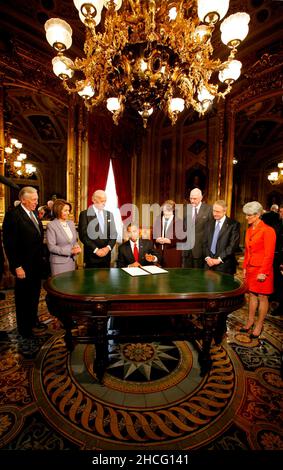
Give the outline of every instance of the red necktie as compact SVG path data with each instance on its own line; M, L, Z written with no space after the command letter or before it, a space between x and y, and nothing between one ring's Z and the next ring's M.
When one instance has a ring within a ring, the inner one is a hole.
M135 261L138 262L139 258L139 251L137 247L137 245L138 244L134 243L134 248L133 252Z

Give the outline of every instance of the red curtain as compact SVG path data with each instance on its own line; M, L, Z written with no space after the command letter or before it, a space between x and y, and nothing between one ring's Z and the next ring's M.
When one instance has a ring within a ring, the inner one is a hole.
M105 189L109 170L110 158L112 162L118 200L118 205L120 208L123 204L132 202L131 187L131 160L134 150L134 140L133 138L134 132L120 123L118 127L114 125L111 116L97 117L91 114L89 120L89 174L88 193L89 205L91 202L91 197L94 191L98 189Z
M89 164L88 187L88 203L91 204L92 195L94 191L100 189L104 190L106 186L107 178L109 170L111 149L110 145L111 141L111 133L109 136L109 123L107 120L98 118L97 119L92 113L89 118L89 131L88 135L89 153Z

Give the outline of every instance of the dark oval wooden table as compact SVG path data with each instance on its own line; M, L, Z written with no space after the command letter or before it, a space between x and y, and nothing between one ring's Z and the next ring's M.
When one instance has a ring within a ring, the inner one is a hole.
M168 269L168 273L133 277L119 268L101 269L103 268L71 271L51 277L44 283L47 294L46 300L50 313L61 320L66 331L65 339L68 349L72 350L76 342L94 343L96 348L94 367L98 380L101 381L108 362L108 339L115 339L121 342L127 340L143 342L163 338L175 340L179 339L195 341L199 347L199 358L202 374L206 373L211 365L210 350L212 339L218 344L222 341L226 328L227 315L242 306L245 300L245 287L244 283L230 275L199 269ZM110 317L128 317L129 321L141 317L154 317L154 327L150 328L150 320L146 331L127 331L111 329L107 323ZM190 319L193 314L199 316L200 328L195 326ZM162 327L169 315L172 320L168 329Z

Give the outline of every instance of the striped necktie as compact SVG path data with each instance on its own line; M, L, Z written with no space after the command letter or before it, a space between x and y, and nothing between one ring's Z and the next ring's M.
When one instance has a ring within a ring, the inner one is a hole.
M31 211L29 211L29 215L32 221L39 232L40 232L40 230L38 222L33 212Z

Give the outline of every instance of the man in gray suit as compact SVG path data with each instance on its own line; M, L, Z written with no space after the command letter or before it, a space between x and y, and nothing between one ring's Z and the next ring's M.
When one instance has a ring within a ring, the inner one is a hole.
M240 234L240 223L226 216L227 207L226 202L222 200L218 200L213 205L213 216L214 220L209 221L204 236L204 251L206 266L207 269L231 274L235 274L237 265L235 254L239 248Z
M190 193L190 199L189 210L185 211L184 222L184 230L188 233L194 230L195 237L193 249L183 251L183 268L204 268L204 260L203 243L205 228L208 221L213 219L212 216L212 206L202 202L203 197L201 189L195 188Z

